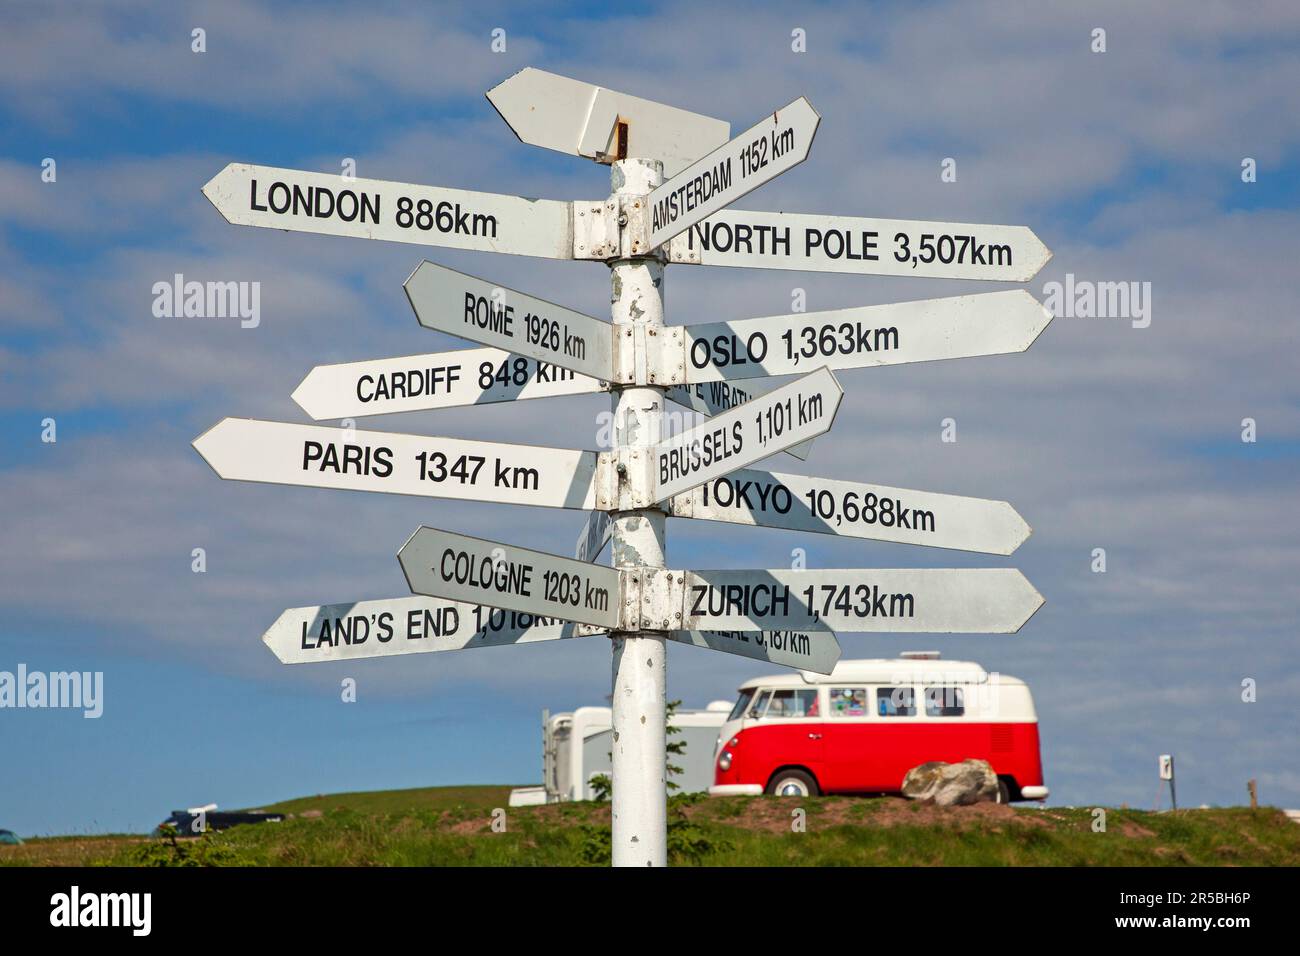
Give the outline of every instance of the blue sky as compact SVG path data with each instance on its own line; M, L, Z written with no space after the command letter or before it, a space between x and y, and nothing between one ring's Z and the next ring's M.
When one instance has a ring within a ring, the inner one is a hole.
M577 537L581 514L220 482L188 443L225 415L306 421L288 396L312 365L464 346L418 327L400 285L422 256L597 315L608 309L605 267L240 228L224 223L199 188L229 161L337 172L347 156L365 177L566 199L604 196L606 168L518 143L482 93L529 64L722 118L740 130L774 107L806 94L824 117L809 161L742 201L743 207L1031 226L1055 254L1028 290L1062 279L1151 282L1152 323L1058 317L1027 354L842 373L846 396L834 429L801 471L917 489L1010 500L1036 531L1011 559L734 527L670 523L670 562L695 567L784 567L797 547L818 567L1019 566L1048 601L1019 636L841 636L846 656L873 657L924 646L1028 679L1037 697L1053 803L1153 805L1157 754L1175 753L1183 803L1239 804L1253 776L1266 802L1300 807L1297 489L1300 451L1293 274L1299 257L1300 12L1288 3L1158 5L985 3L658 5L609 16L589 5L238 3L31 4L9 11L0 43L0 444L0 669L103 670L106 708L98 721L67 711L0 711L0 825L26 834L148 828L174 808L215 801L228 808L335 790L538 779L538 713L605 701L610 652L603 640L293 668L278 665L259 637L284 607L402 595L396 549L420 522L544 549ZM785 313L797 287L812 311L990 290L1000 284L678 267L668 270L667 320L682 323ZM363 428L593 447L599 396L370 419ZM189 279L262 282L262 324L153 318L151 286L179 271ZM691 648L671 651L670 692L698 707L765 668ZM358 703L340 702L342 678L357 679ZM958 442L940 443L940 421L956 418ZM207 550L208 572L190 573L192 548ZM193 27L207 30L207 53L190 52ZM1244 417L1258 422L1258 443L1240 442ZM1242 158L1257 160L1258 182L1241 182ZM58 443L40 441L44 418L57 419ZM1093 28L1107 29L1107 52L1090 52ZM1107 573L1089 570L1095 547L1107 549ZM807 53L790 51L792 29L807 31ZM43 158L57 160L57 182L40 181ZM944 158L957 160L957 182L940 182ZM1240 701L1245 678L1257 682L1258 702ZM494 28L506 30L507 52L491 52Z

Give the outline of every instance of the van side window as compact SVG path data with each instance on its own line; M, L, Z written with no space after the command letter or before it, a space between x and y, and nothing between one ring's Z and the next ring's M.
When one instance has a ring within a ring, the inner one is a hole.
M963 689L956 687L926 687L925 692L926 715L932 717L959 717L965 714Z
M750 718L761 718L771 696L771 691L761 691L757 695L752 706L747 713L746 716Z
M916 715L914 688L910 687L881 687L876 689L877 710L880 717L888 717L897 716L904 717Z
M802 689L798 690L774 690L765 718L798 718L818 716L817 693L815 689L809 690Z
M829 692L829 712L832 717L864 717L868 715L868 696L866 687L830 687Z

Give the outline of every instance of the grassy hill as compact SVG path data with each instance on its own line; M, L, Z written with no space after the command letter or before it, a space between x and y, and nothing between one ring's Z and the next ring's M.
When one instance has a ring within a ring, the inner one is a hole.
M944 809L893 798L852 798L678 797L671 802L671 860L678 865L1300 865L1300 828L1276 809L1230 808L1159 813L1108 808L1105 833L1094 832L1092 810L982 805ZM120 836L35 839L20 847L0 846L0 865L284 865L379 866L492 865L528 866L601 865L608 863L609 805L589 802L508 809L508 786L481 786L352 793L307 797L265 807L293 815L282 823L244 826L200 838L172 841ZM504 833L493 829L493 810L504 809ZM805 811L803 832L792 831L797 809Z

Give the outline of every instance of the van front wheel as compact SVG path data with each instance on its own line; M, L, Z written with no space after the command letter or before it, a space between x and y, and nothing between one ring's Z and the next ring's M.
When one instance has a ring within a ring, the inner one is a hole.
M807 772L797 769L790 769L777 772L770 780L765 792L770 795L805 797L819 795L819 789L815 779Z

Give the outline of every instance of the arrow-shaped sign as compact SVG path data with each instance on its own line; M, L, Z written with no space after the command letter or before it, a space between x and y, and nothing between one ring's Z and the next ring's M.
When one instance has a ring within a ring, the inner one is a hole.
M864 307L685 326L686 374L689 382L796 374L815 367L846 369L1026 351L1052 319L1051 313L1023 289L997 292Z
M674 516L1005 555L1010 555L1031 534L1031 528L1008 502L807 476L743 469L715 479L672 499Z
M286 423L227 417L193 441L196 450L223 479L576 509L590 509L595 505L594 479L598 458L597 452Z
M555 555L421 526L399 551L398 558L413 593L479 604L613 629L619 621L621 576L619 570Z
M229 223L286 230L561 259L573 259L571 204L564 202L351 177L291 169L230 163L202 188L205 195Z
M676 642L823 674L830 674L841 655L841 649L834 632L828 629L794 631L668 631L666 637Z
M550 363L495 348L477 348L365 361L315 366L292 393L293 400L315 420L327 420L600 392L607 388L600 381Z
M608 381L613 377L612 325L594 317L425 261L407 279L403 288L422 326L567 368L599 380Z
M457 650L478 647L512 645L577 637L572 623L478 605L421 596L403 598L372 600L330 605L286 609L263 635L263 640L282 663L295 664Z
M685 572L683 621L686 628L797 629L824 626L843 632L1015 633L1043 603L1043 598L1017 569L975 568L969 569L741 570Z
M684 386L669 386L666 391L666 397L678 404L711 417L750 401L779 387L779 383L767 381L747 381L743 386L719 380L710 382ZM812 452L813 439L785 449L784 453L805 461Z
M806 159L821 117L805 97L800 97L656 187L648 196L651 218L648 242L651 249L658 246Z
M601 510L591 511L576 542L574 556L577 561L595 562L612 536L613 527L612 518L608 512Z
M657 159L663 163L665 176L672 176L702 156L727 141L730 129L727 122L529 67L515 74L486 93L488 99L522 142L607 163L630 157Z
M1028 227L817 215L728 209L715 213L671 241L668 261L677 263L809 271L1026 282L1039 272L1053 254Z
M720 414L707 422L665 440L649 449L653 499L660 501L829 431L844 393L830 370L823 368Z
M580 637L575 623L519 612L424 596L415 596L286 609L263 635L263 641L283 664L329 662L543 642ZM666 636L673 641L820 673L829 673L842 652L833 632L827 629L804 631L669 631Z

